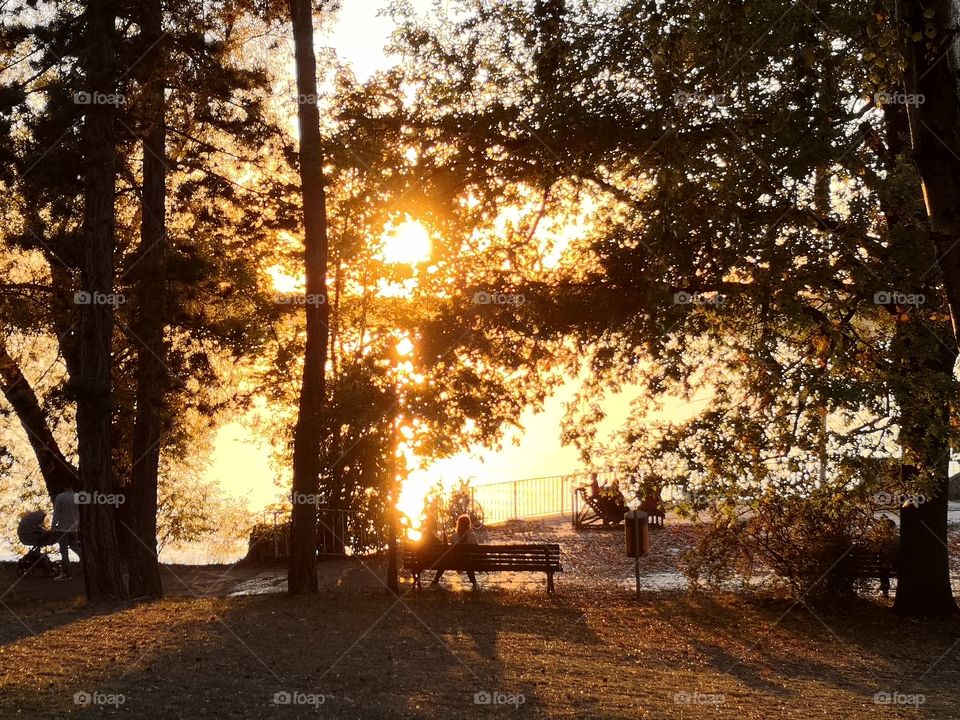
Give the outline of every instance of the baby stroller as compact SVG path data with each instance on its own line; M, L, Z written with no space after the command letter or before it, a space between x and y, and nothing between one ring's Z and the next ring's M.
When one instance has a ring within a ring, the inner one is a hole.
M20 542L30 548L26 555L17 562L17 576L22 577L29 574L52 578L58 575L60 571L60 562L51 560L45 547L59 543L55 534L43 528L45 512L38 510L24 515L19 522L17 534Z

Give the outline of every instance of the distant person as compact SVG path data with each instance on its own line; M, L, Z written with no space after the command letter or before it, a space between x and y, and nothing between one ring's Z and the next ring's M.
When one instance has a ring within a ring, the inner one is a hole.
M599 498L602 494L603 490L600 485L598 480L598 476L596 472L592 472L591 475L590 493L592 498Z
M462 514L457 518L456 528L453 545L475 545L479 544L477 536L473 529L471 518L468 514ZM472 570L467 570L466 573L471 583L474 590L479 590L479 586L476 579L475 574ZM440 579L444 571L440 569L435 576L431 584L433 586L438 585Z
M59 544L61 559L61 572L53 579L58 580L69 580L71 576L70 567L69 551L72 547L76 553L80 556L78 535L79 525L79 514L76 504L76 494L73 488L69 486L56 495L54 501L53 527L52 532Z
M606 491L608 496L616 508L623 508L625 512L626 510L625 496L620 489L618 480L613 480Z

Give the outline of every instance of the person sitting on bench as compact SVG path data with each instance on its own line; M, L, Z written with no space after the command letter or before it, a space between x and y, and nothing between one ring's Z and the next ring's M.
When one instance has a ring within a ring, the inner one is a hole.
M457 518L456 530L453 544L470 544L474 545L479 544L477 536L473 529L470 516L466 514L462 514ZM472 570L467 570L466 573L475 591L479 589L475 574ZM438 585L440 579L443 574L444 570L438 570L431 584L433 586Z
M433 515L428 514L420 530L421 535L416 544L421 549L440 552L449 547L441 538L437 530L437 522ZM435 582L439 577L442 571L436 571Z
M619 487L619 481L613 480L603 491L603 495L602 499L605 511L608 516L612 518L618 518L629 509L626 505L624 496Z

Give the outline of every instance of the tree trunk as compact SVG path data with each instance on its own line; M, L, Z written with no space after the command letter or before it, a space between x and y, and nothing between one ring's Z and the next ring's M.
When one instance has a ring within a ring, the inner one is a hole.
M89 0L86 11L84 62L91 102L85 109L84 138L85 149L84 172L83 262L81 284L87 302L82 304L80 316L80 380L77 384L77 419L79 472L82 489L94 499L109 495L113 487L111 469L111 347L113 324L113 308L109 301L114 285L115 201L117 154L114 122L116 111L114 104L104 101L116 92L116 9L112 0ZM114 518L114 506L100 501L80 504L81 549L87 597L90 601L118 599L124 597Z
M897 570L898 577L894 611L902 615L920 618L945 617L954 614L957 610L950 579L947 533L947 495L949 455L944 444L944 456L936 468L936 483L930 496L921 504L902 508L900 514L900 551ZM906 468L907 472L916 473L915 468Z
M295 48L300 138L299 166L304 223L306 291L306 345L298 420L294 431L291 540L291 551L287 590L292 594L316 593L318 588L316 565L317 531L317 505L312 502L318 495L322 434L322 410L324 401L328 335L328 309L326 283L328 245L325 190L322 172L323 159L317 101L317 83L313 36L312 3L308 0L289 0Z
M956 25L957 17L951 0L899 0L898 15L903 28L904 56L908 64L904 75L906 93L923 96L923 102L908 106L914 158L921 180L931 235L950 308L955 342L960 347L960 224L960 97L958 91L956 40L951 27ZM934 38L928 38L926 31L929 25L935 30ZM914 32L920 32L923 38L916 42L911 37ZM932 12L930 19L924 16Z
M132 441L132 464L124 539L129 566L129 589L132 596L160 598L163 594L157 554L157 507L159 466L163 425L166 372L164 338L167 285L166 272L167 241L165 219L166 180L165 125L166 118L165 85L166 70L162 40L162 8L160 0L146 0L142 8L142 45L149 50L141 65L147 69L144 85L143 191L140 247L132 271L136 279L138 318L135 335L139 344L136 397L136 413Z
M0 346L0 390L16 414L27 435L35 456L49 496L52 500L61 491L76 484L78 472L62 453L48 423L47 418L33 389L19 367L1 343Z
M949 467L948 425L950 409L946 404L938 408L926 406L915 390L925 383L948 385L952 382L956 352L946 336L937 338L932 335L938 325L925 308L917 307L912 312L922 316L910 322L900 322L892 351L905 384L899 387L896 399L900 409L900 441L904 450L914 461L903 466L905 489L913 493L918 485L924 487L925 503L900 509L900 543L895 611L904 615L923 617L951 614L956 608L950 584L946 528L946 489ZM923 243L918 247L911 221L924 217L922 202L895 193L881 192L880 201L892 240L891 250L915 260L909 267L896 263L901 272L897 284L904 290L921 292L932 299L938 292L938 279L925 271L933 264L934 248ZM900 158L908 151L910 124L905 106L886 103L883 107L885 135L885 164L889 172L896 173ZM924 464L933 475L933 482L920 482L917 462Z
M930 332L918 326L925 321L920 320L902 324L901 341L896 343L901 361L901 375L907 381L896 400L900 409L900 443L909 462L903 467L905 491L923 496L918 502L900 508L900 544L897 565L898 578L894 609L898 614L914 617L942 617L956 613L957 607L952 591L947 540L947 491L949 479L949 403L931 406L922 396L938 395L937 390L953 383L953 369L958 352L937 342L932 351L933 357L925 362L921 359L924 353L923 342L929 345L932 339L928 335L917 341L916 335ZM930 383L931 394L916 392L925 383Z

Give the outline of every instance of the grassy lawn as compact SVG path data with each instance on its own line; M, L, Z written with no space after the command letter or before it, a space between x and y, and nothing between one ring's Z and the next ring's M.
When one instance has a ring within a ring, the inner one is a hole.
M633 598L633 562L623 556L621 531L575 533L566 521L527 522L485 531L484 542L556 541L563 545L565 572L557 578L557 595L547 596L543 575L481 575L482 591L474 594L456 573L445 574L444 589L410 590L399 599L384 592L382 561L337 560L320 563L320 596L292 600L283 593L283 568L167 566L164 575L168 599L157 603L85 608L79 579L66 585L35 577L17 581L12 565L0 568L0 718L124 717L129 718L702 718L960 718L960 621L921 623L898 620L879 597L830 613L752 594L700 593L672 587L679 551L689 543L689 526L676 522L654 531L655 552L643 560L642 599ZM75 703L76 693L86 693L94 701L88 708ZM887 693L891 703L876 704L876 693Z
M641 600L584 597L494 589L475 594L455 589L411 594L398 599L381 592L326 592L315 598L293 599L282 596L174 598L152 604L87 611L75 601L13 603L4 608L0 653L0 717L353 718L515 717L604 718L773 718L960 717L956 703L960 672L954 645L960 637L960 622L922 624L897 622L885 608L867 604L843 612L813 615L801 606L724 596L677 593L649 594ZM923 705L875 704L876 692L912 694L923 693ZM75 693L97 693L98 704L85 708L74 703ZM487 692L500 704L476 705L475 693ZM295 704L275 705L276 693L288 693Z

